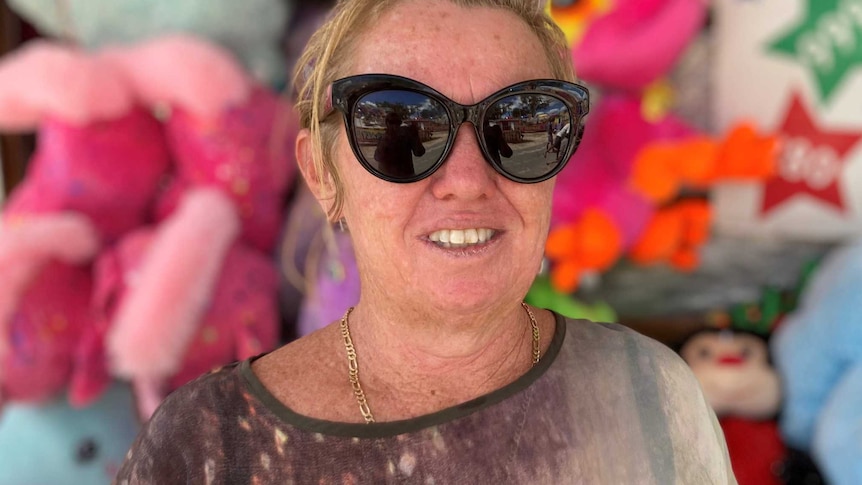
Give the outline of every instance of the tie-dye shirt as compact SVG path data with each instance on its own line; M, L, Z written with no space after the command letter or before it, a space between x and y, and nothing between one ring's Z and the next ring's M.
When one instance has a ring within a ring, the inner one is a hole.
M558 315L554 339L542 360L518 380L494 392L438 412L402 421L367 424L340 423L315 419L292 412L267 391L251 370L250 360L235 364L201 377L168 396L133 444L115 482L120 485L165 484L503 484L735 484L722 432L695 379L685 363L667 347L622 326L564 319Z

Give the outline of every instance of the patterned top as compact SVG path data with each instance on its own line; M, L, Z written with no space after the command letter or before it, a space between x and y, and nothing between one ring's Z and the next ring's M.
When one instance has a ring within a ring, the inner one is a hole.
M152 484L355 484L359 483L474 484L528 483L653 484L735 484L722 432L695 379L686 364L668 348L623 326L565 319L557 314L554 339L542 360L518 380L494 392L445 410L407 420L368 424L338 423L295 414L266 390L251 370L250 361L234 364L201 377L171 394L154 414L133 445L115 482L119 485Z

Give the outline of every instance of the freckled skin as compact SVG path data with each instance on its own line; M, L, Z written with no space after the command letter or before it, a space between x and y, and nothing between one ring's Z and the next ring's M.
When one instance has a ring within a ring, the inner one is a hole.
M411 306L420 300L448 317L461 311L483 309L485 313L523 298L539 266L548 229L553 180L537 184L518 184L502 177L482 158L472 125L464 124L447 161L433 176L414 184L392 184L373 177L357 163L344 136L340 136L336 156L345 184L344 215L351 229L362 279L362 302L384 308L398 303ZM529 79L550 77L550 69L539 42L522 21L510 13L494 9L461 9L443 1L406 2L385 15L357 47L351 74L386 73L411 77L432 87L454 100L469 105L508 85ZM471 226L498 229L500 239L480 256L465 257L446 253L429 246L425 238L433 230L455 226L466 218Z

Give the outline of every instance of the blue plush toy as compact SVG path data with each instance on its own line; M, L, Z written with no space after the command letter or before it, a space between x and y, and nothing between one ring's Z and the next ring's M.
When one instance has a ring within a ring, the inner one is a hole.
M7 404L0 415L0 484L7 485L69 484L80 485L109 484L116 474L138 430L131 392L128 386L116 384L104 394L98 402L84 409L72 409L64 397L43 405Z
M275 85L283 83L285 76L285 60L280 46L293 5L293 0L67 0L7 0L8 4L45 34L71 38L88 48L100 47L111 44L127 44L169 33L183 32L193 34L217 43L233 52L257 79Z
M835 250L824 260L804 292L798 310L788 316L773 335L772 344L775 363L783 380L785 401L780 421L781 431L788 445L810 453L829 483L835 485L862 485L862 240Z

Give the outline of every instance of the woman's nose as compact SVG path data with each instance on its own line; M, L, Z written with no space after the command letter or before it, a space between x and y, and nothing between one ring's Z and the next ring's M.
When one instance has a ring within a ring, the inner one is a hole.
M495 188L498 175L487 161L483 155L473 125L464 122L456 133L454 144L447 158L439 169L432 176L432 191L436 197L441 199L462 198L467 200L488 197Z

